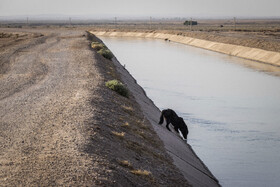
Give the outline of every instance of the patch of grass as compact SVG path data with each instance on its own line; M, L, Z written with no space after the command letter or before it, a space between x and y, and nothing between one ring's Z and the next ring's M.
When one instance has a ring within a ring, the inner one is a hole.
M121 106L126 112L131 113L133 112L133 108L130 106L123 105Z
M148 138L142 130L136 129L138 130L134 130L134 132L144 139L148 140L152 140L149 138Z
M125 122L125 123L120 126L122 127L129 127L130 126L128 122Z
M97 53L101 55L105 58L111 60L114 56L112 52L102 43L98 42L92 42L91 45L91 47L97 51Z
M112 131L112 135L113 134L118 137L121 138L123 138L125 136L125 132L120 132Z
M145 126L144 120L140 121L142 120L137 120L136 123L140 128L144 130L148 130L149 128L146 124Z
M130 172L135 175L139 176L146 177L153 183L155 184L155 180L150 171L138 169L134 169L134 168L130 162L126 160L122 160L117 162L123 167L130 169Z
M131 141L127 141L126 147L131 150L132 150L137 153L139 154L148 153L147 151L148 151L145 147L140 144L136 142Z
M97 52L97 53L101 55L105 58L111 60L113 57L114 56L112 52L108 49L103 48L101 49Z
M141 170L137 169L139 170L132 170L131 173L132 173L139 176L150 176L151 174L152 173L146 170Z
M119 94L123 96L128 98L128 90L122 83L117 80L111 80L109 81L108 81L105 83L106 87L111 88L109 89L113 90Z
M104 44L97 42L92 42L91 45L92 48L98 51L104 48L106 48Z
M126 160L121 160L123 161L119 161L119 164L124 167L128 168L132 170L133 168L132 164L128 161Z

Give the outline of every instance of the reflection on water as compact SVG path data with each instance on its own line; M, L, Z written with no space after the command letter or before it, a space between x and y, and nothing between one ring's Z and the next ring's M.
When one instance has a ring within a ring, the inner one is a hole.
M245 67L253 64L249 61L175 43L170 43L158 40L102 37L101 38L117 57L120 62L124 65L146 91L148 95L160 109L171 108L184 118L188 125L190 133L188 142L217 178L223 186L278 186L280 182L280 78L269 74L258 71L258 67L254 65L254 69ZM266 71L274 71L274 74L279 74L279 68L272 67L266 66Z

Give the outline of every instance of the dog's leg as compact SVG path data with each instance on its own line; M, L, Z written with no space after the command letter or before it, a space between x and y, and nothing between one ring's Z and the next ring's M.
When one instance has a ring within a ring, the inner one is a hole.
M164 118L162 112L161 114L159 124L163 124Z
M182 132L184 138L187 139L187 137L188 133L186 129L185 128Z
M187 138L188 132L188 128L183 119L183 118L180 117L180 130L183 135L186 140Z
M180 128L178 126L174 126L174 130L178 133L179 133L178 129Z
M169 127L170 121L169 119L166 119L166 128L170 131L171 131Z

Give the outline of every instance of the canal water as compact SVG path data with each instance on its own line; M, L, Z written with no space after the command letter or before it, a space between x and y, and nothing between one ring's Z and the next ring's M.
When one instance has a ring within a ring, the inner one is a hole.
M280 182L280 77L247 66L252 66L252 62L234 57L184 45L160 40L127 38L101 37L105 44L110 48L117 58L128 70L160 109L172 108L185 120L189 128L188 142L220 182L222 186L238 187L245 186L279 186ZM272 68L276 71L280 71L280 69Z

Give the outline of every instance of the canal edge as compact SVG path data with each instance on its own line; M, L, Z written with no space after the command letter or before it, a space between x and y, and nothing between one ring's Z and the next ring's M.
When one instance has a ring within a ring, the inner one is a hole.
M166 41L170 41L187 45L204 49L220 53L245 59L278 67L280 67L280 52L269 51L261 49L248 47L237 45L216 42L183 36L179 35L169 34L154 32L151 33L147 32L121 32L113 31L115 32L109 31L91 31L89 32L97 36L123 37L130 37L147 38L162 39Z
M117 70L120 75L122 80L128 88L133 95L140 106L142 111L144 115L152 125L155 131L160 138L163 142L166 150L173 160L174 165L178 168L186 179L188 181L194 186L220 186L218 179L214 176L208 168L203 162L196 154L190 145L186 143L178 136L176 134L167 132L163 126L159 126L157 121L160 115L160 110L154 103L147 95L144 89L140 86L132 75L119 62L115 56L112 60ZM94 33L90 32L91 34L95 35ZM183 159L184 155L187 157ZM99 37L98 40L102 41Z

